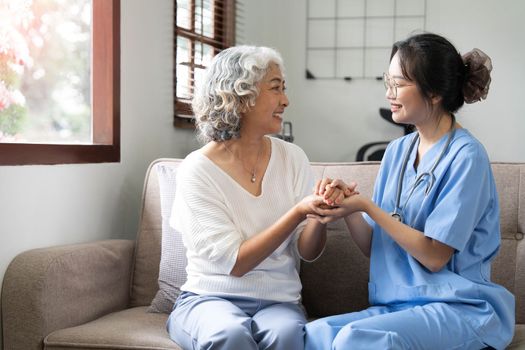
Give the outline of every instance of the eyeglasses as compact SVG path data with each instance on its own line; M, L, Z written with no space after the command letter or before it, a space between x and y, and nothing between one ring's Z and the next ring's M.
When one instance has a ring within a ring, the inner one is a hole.
M390 77L388 73L383 73L383 80L386 91L391 90L393 99L394 98L398 98L397 97L398 88L407 87L405 86L415 85L413 84L400 84L397 82L391 77Z

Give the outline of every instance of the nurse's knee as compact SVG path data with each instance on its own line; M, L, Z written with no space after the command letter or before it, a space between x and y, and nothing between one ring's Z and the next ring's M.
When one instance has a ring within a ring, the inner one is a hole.
M314 335L332 328L326 321L326 320L322 318L307 323L304 327L307 337L309 334Z
M333 350L341 350L350 348L355 349L408 349L407 345L399 335L397 332L379 329L372 329L360 326L358 321L346 326L340 330L334 340L333 345Z
M332 326L324 319L320 319L310 322L305 325L305 350L331 349L333 340L337 333L337 329Z

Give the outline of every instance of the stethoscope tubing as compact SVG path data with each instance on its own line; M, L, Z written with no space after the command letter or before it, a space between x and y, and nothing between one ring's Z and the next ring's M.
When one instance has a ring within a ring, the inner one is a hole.
M404 222L401 212L406 206L412 195L417 187L427 175L429 178L429 182L425 190L425 195L429 194L435 182L434 171L439 163L446 153L449 146L455 134L456 129L455 126L455 118L452 114L452 122L447 140L439 155L435 160L433 165L428 172L424 172L417 176L417 177L410 189L409 193L402 209L400 206L401 196L405 172L408 165L408 161L413 149L419 138L419 133L416 132L411 142L411 143L404 156L402 165L399 174L396 192L396 200L394 210L390 215L399 221Z

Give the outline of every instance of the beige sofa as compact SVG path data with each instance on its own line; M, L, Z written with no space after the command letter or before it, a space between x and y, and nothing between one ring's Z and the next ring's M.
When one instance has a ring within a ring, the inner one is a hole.
M136 240L113 240L33 250L22 253L13 260L5 274L1 298L4 350L69 349L180 349L168 338L165 328L166 314L147 313L146 310L158 288L157 281L161 248L161 226L158 183L155 164L178 166L180 160L164 159L153 162L146 175L140 226ZM304 304L311 318L363 309L367 306L368 261L359 253L340 222L329 226L328 246L323 256L314 263L301 265L301 277L304 285L303 296ZM525 225L525 164L494 163L493 167L501 201L501 216L502 239L501 250L493 265L493 279L505 286L516 295L516 334L510 349L525 349L525 243L523 236ZM357 180L363 193L371 194L379 163L313 163L313 168L317 177L326 176Z

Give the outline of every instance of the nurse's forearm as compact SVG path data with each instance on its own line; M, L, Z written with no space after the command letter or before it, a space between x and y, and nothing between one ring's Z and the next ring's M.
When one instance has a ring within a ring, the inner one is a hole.
M400 222L394 218L389 214L380 208L371 201L367 201L365 210L372 219L379 225L404 249L424 266L432 272L436 272L442 269L448 262L454 253L454 249L449 246L425 236L424 233Z

